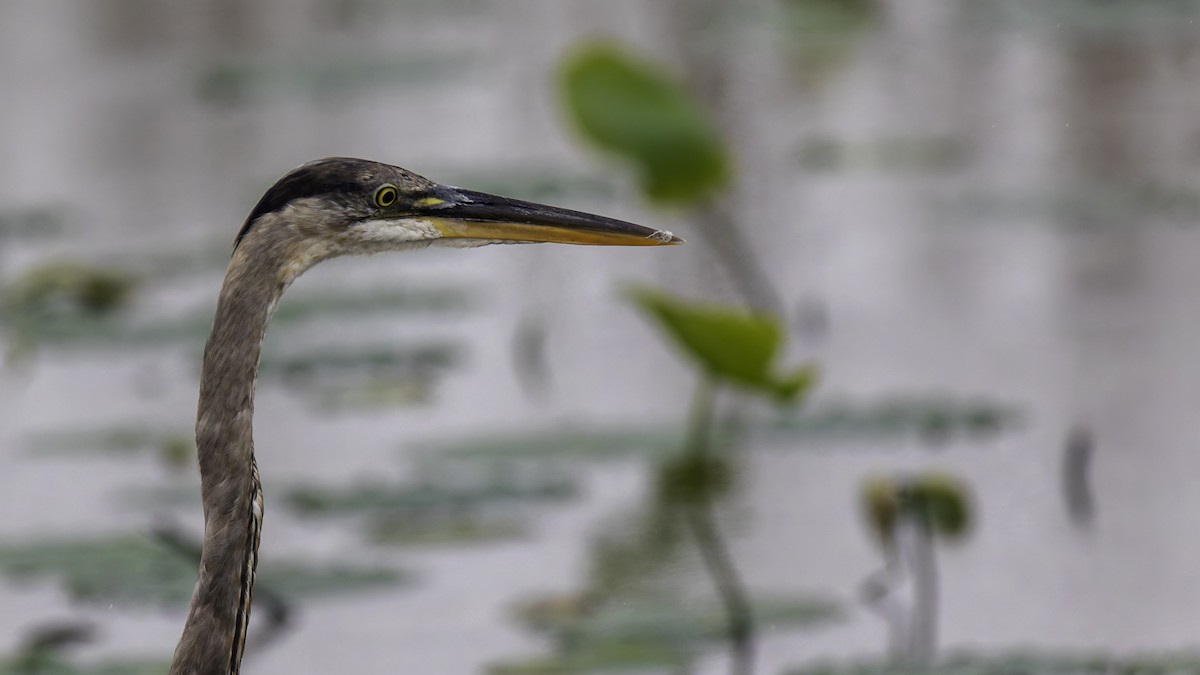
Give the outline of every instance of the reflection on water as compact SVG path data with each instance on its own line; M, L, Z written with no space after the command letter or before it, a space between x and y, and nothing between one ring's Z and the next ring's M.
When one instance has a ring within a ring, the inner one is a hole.
M533 494L569 486L561 500L510 504L503 513L446 506L444 528L421 529L387 511L368 521L300 519L283 497L304 484L327 500L347 485L378 484L380 498L491 497L499 483L422 483L438 450L464 457L471 439L527 438L532 458L545 435L595 427L667 451L660 432L682 419L692 379L615 295L618 281L651 280L687 295L733 299L735 284L693 217L639 208L631 180L580 151L561 122L550 85L558 56L581 36L615 34L685 73L711 105L736 150L741 182L717 214L738 223L742 246L787 306L821 307L821 329L793 350L819 359L824 373L811 413L893 398L980 406L1001 433L928 435L892 418L884 433L750 433L728 517L742 573L757 596L787 598L817 590L846 604L840 622L774 634L761 645L760 672L778 673L814 658L882 654L887 636L854 594L879 559L855 505L864 476L935 466L961 477L973 490L978 525L967 542L939 551L943 647L1162 650L1194 644L1200 616L1200 552L1194 534L1200 389L1196 166L1200 156L1200 11L1189 3L744 0L735 11L712 3L360 0L284 3L25 0L0 6L0 276L11 300L36 266L88 263L138 279L128 304L77 323L4 321L8 367L0 381L0 538L5 542L136 541L167 517L198 538L198 501L144 498L161 488L186 496L196 477L175 468L194 413L199 350L231 239L259 193L285 169L321 155L360 155L404 165L439 179L659 224L693 239L690 246L659 252L528 247L438 251L332 263L305 276L282 304L266 352L255 433L269 504L262 558L414 571L416 584L298 604L289 633L247 659L246 672L479 672L487 663L519 661L547 646L506 614L528 598L569 593L622 566L600 552L645 544L646 513L611 518L646 501L648 456L606 436L619 460L573 464L517 486ZM35 627L82 621L98 626L79 659L166 658L183 618L179 609L72 604L60 584L12 576L0 589L0 652L15 652ZM142 454L41 453L48 433L129 429ZM78 279L40 292L50 314L113 297ZM684 592L706 589L698 564L684 560L671 568ZM946 405L907 413L938 431ZM376 542L473 542L451 547L375 546ZM694 672L724 672L710 649Z

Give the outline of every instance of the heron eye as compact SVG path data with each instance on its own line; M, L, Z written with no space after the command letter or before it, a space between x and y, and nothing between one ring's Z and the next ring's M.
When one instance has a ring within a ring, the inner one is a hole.
M396 187L391 185L383 185L375 191L374 198L375 204L381 208L387 208L395 204L398 198L398 191Z

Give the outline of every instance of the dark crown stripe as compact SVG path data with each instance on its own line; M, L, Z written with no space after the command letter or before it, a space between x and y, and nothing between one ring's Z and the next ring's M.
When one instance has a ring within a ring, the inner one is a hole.
M361 189L363 166L370 162L351 158L330 158L305 164L284 176L266 191L249 215L238 234L234 245L235 249L262 216L278 211L296 199L351 192Z

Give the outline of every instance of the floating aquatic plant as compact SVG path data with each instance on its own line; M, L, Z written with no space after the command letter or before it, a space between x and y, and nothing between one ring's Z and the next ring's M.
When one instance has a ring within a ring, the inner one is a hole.
M517 616L528 627L574 645L615 641L623 643L642 642L676 645L720 641L725 638L725 619L721 605L716 599L682 599L677 596L651 596L640 598L625 598L615 603L590 603L586 599L563 596L535 599L526 602L516 609ZM840 605L828 598L778 595L759 595L753 603L756 618L765 625L781 630L833 621L843 616Z
M1019 428L1021 415L1015 405L975 397L898 394L871 401L815 401L805 408L776 411L749 411L737 419L716 423L714 433L719 444L740 434L765 441L770 451L825 452L845 440L854 450L865 448L894 451L906 446L891 441L914 439L937 441L927 446L934 449L943 443L961 439L981 440ZM555 458L594 461L637 458L662 460L680 453L678 429L664 425L619 428L579 427L535 431L521 434L493 434L479 437L424 443L424 447L432 457L491 460L500 458L533 460ZM878 441L878 445L864 446L862 440Z
M789 669L784 675L1111 675L1115 673L1147 675L1194 675L1200 672L1200 656L1194 653L1166 654L1151 654L1135 656L1119 656L1094 653L1064 653L1045 651L1015 651L1010 653L986 654L967 652L953 653L931 664L913 665L898 664L892 661L854 661L835 663L827 662Z
M475 481L466 480L456 483L436 483L392 484L381 482L371 482L340 488L329 488L317 486L296 486L285 491L284 500L298 514L311 517L368 512L420 515L440 512L461 513L486 506L509 504L563 501L577 496L577 483L565 476L522 476L501 474Z
M0 546L0 571L17 578L51 577L60 579L70 596L82 602L186 605L195 586L197 562L163 542L149 537L127 534L115 534L107 537L50 539ZM405 580L405 574L392 569L342 565L323 565L287 561L261 565L258 578L262 584L285 596L300 597L333 595L398 583Z
M31 321L41 318L65 316L101 317L109 315L128 306L136 286L133 278L121 270L84 263L61 262L45 264L34 268L6 287L3 294L2 317L7 321Z
M24 301L0 317L5 325L18 329L36 344L55 347L124 348L177 343L201 343L211 330L212 308L205 308L182 318L166 320L130 320L120 317L79 312L33 312ZM468 305L468 293L459 287L433 287L395 291L365 290L350 292L302 294L282 302L273 321L272 340L305 322L321 318L352 317L357 318L380 315L394 316L401 313L458 311Z
M138 659L106 660L91 664L76 664L56 655L45 655L35 654L22 656L6 661L0 661L0 675L161 675L169 669L170 664L167 660Z
M410 514L378 514L371 519L367 526L367 536L372 544L389 546L438 546L495 543L523 538L529 533L525 522L515 517L498 517L475 513L446 514L434 517L415 517Z

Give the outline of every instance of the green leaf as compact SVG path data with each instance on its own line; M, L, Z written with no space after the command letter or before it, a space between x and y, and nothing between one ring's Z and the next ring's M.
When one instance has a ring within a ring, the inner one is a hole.
M972 526L972 511L969 487L956 477L942 472L930 471L913 476L879 476L868 478L861 489L860 502L872 533L884 548L892 546L897 523L902 514L918 518L935 534L948 541L961 540L969 534Z
M884 549L890 549L894 542L895 525L900 508L899 501L899 487L891 477L873 476L865 479L860 489L860 507L871 534Z
M798 368L791 373L779 377L776 383L777 395L781 400L794 401L803 398L817 382L819 372L816 366L808 364Z
M767 315L750 313L729 307L686 302L660 292L647 289L634 289L629 295L644 311L658 321L661 326L709 376L766 393L782 401L793 401L806 392L815 380L815 368L805 367L782 377L772 370L774 360L784 341L784 330L777 320Z
M938 534L948 540L958 540L963 538L969 533L971 525L970 489L967 485L952 475L939 472L927 472L912 480L909 498L928 520Z
M654 65L613 44L593 43L579 49L565 60L560 77L563 105L569 117L585 138L601 149L627 160L639 170L642 189L649 198L663 203L688 203L707 197L727 183L731 175L728 154L714 126L680 85Z
M748 385L769 388L774 384L770 376L770 366L782 342L782 330L774 320L764 316L751 314L730 308L685 302L659 292L643 289L634 291L629 295L641 308L654 318L677 343L711 375L730 379Z

